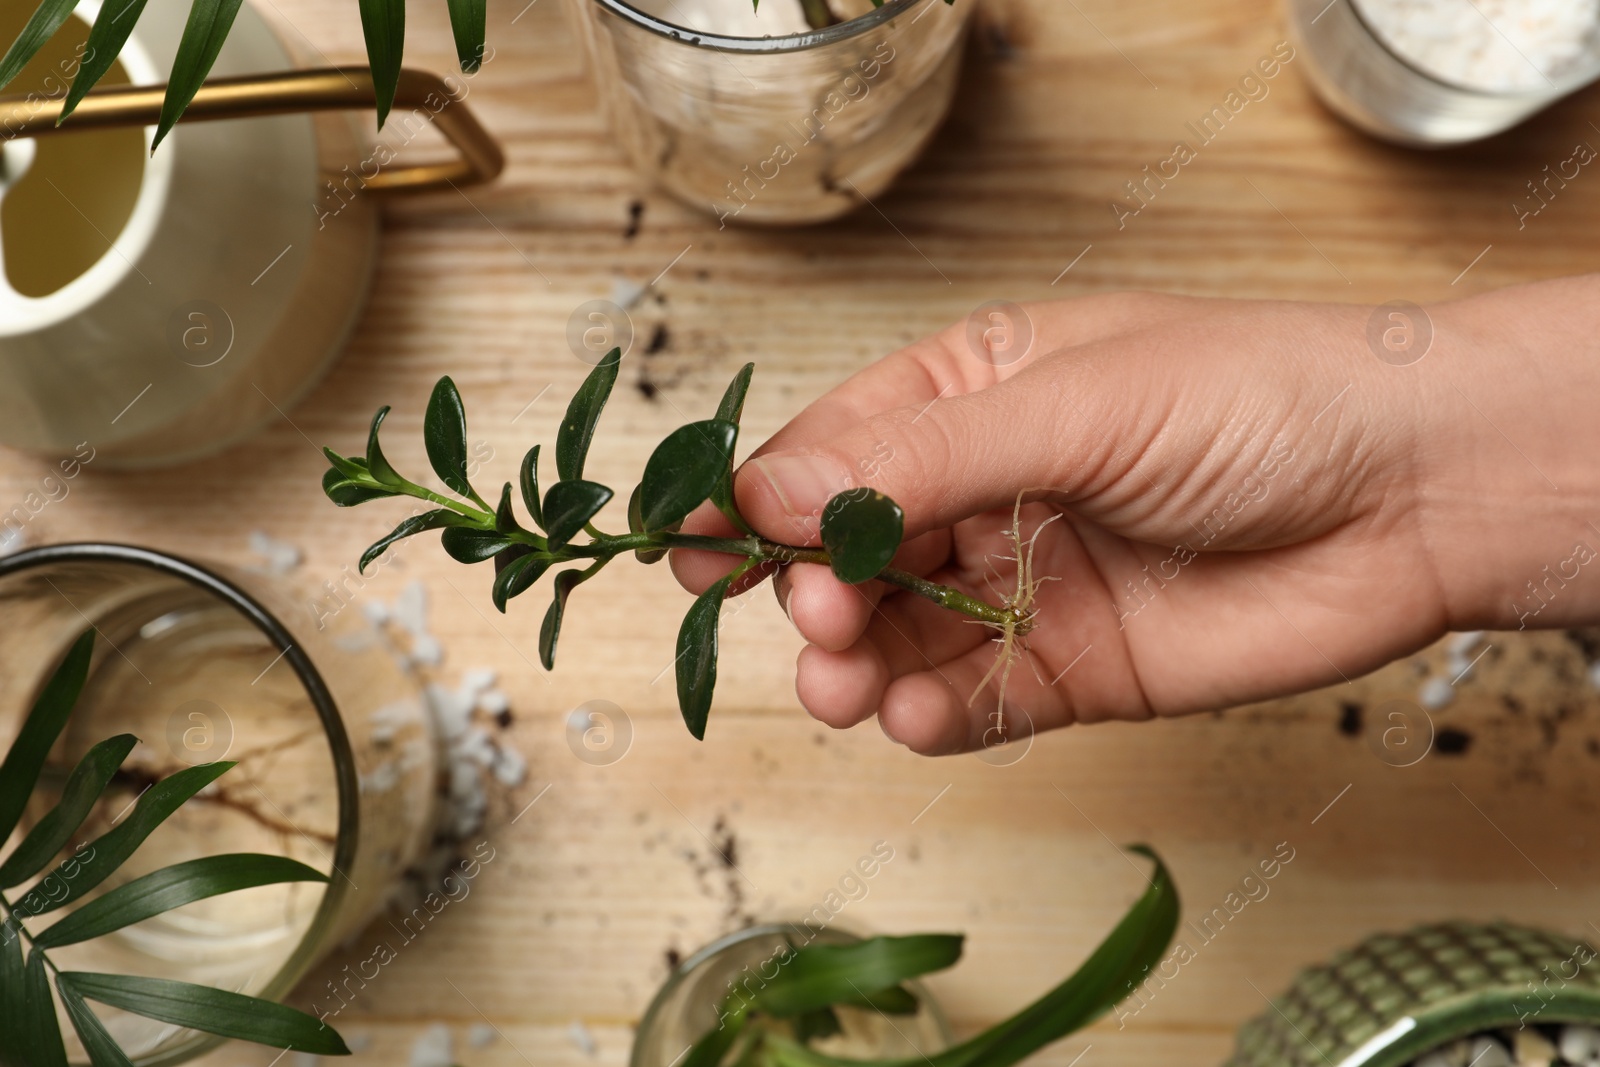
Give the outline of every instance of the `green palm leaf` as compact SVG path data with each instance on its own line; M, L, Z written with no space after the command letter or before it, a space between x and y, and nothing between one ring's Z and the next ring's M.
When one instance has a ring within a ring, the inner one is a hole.
M158 145L177 122L204 82L219 54L243 0L194 0L170 74L156 133L152 147Z
M81 100L99 81L115 62L142 12L148 0L106 0L90 31L80 66L63 104L58 123L71 114Z
M0 889L10 888L37 874L64 846L81 825L127 755L138 742L132 734L124 734L100 742L84 755L69 777L56 806L39 821L0 867Z
M453 34L462 71L468 75L479 70L483 56L486 32L486 0L447 0Z
M70 15L76 0L42 0L18 37L0 60L0 90L12 81L55 33Z
M286 1049L321 1055L349 1055L349 1050L336 1032L313 1016L273 1002L200 985L162 979L66 971L58 976L58 986L65 996L85 998L174 1025Z
M13 831L33 790L48 753L62 730L87 676L94 636L92 628L79 636L41 692L0 767L0 843Z
M359 8L375 92L378 127L382 127L393 104L402 63L405 28L404 0L359 0Z

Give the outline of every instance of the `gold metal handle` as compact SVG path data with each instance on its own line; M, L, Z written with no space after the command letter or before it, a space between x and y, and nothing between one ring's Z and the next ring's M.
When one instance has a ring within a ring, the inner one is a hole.
M452 162L381 168L373 177L362 176L366 189L416 192L489 181L501 172L505 160L497 142L436 74L402 68L391 118L399 118L405 110L423 110L460 155ZM369 67L336 67L212 80L202 86L184 113L181 123L315 111L373 108L376 97ZM100 127L147 126L158 123L165 92L164 84L97 89L87 94L62 126L56 126L63 100L42 98L38 95L0 97L0 137L36 137Z

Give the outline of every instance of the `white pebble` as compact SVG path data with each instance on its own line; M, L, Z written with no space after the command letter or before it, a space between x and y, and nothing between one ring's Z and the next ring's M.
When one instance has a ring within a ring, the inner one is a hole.
M0 556L12 554L22 549L26 543L26 535L24 530L20 527L15 528L5 527L0 529Z
M479 727L471 727L451 753L474 762L485 768L489 768L495 763L497 751L488 733Z
M573 1020L568 1029L568 1035L573 1045L588 1056L594 1056L597 1051L597 1045L591 1033L581 1020Z
M412 660L419 664L429 666L438 666L443 660L443 648L441 642L434 635L425 633L416 636L412 644L411 655Z
M1512 1034L1513 1046L1513 1060L1521 1067L1550 1067L1557 1057L1557 1051L1554 1045L1537 1030L1531 1028L1520 1028Z
M468 1043L474 1048L484 1048L494 1043L498 1036L497 1032L494 1027L486 1023L480 1022L472 1025L468 1032Z
M508 710L510 706L509 699L504 692L496 689L491 689L480 694L477 701L478 709L488 715L492 716L501 714Z
M1468 678L1474 665L1473 661L1464 656L1452 654L1446 658L1445 672L1452 685L1460 683Z
M302 560L302 552L296 545L274 538L260 529L249 532L248 539L251 551L264 559L268 572L279 575L286 574L298 567Z
M320 1057L313 1054L302 1052L297 1052L291 1062L293 1067L318 1067L321 1061Z
M1456 656L1464 656L1475 648L1481 641L1484 635L1484 631L1452 633L1447 642L1447 650L1449 654Z
M494 686L498 676L494 669L481 667L467 669L462 676L462 687L476 694L482 693Z
M431 683L426 689L434 710L440 735L448 741L458 738L464 734L472 714L472 699L468 696L448 690Z
M1587 1026L1569 1025L1562 1028L1559 1036L1558 1047L1562 1058L1570 1063L1578 1065L1589 1065L1600 1064L1600 1030Z
M403 588L393 607L394 621L416 635L427 633L427 610L428 606L426 589L420 581L413 580Z
M370 1035L363 1033L354 1033L345 1036L346 1045L352 1052L359 1053L371 1048L372 1042Z
M1443 708L1453 701L1455 694L1451 683L1443 678L1435 676L1429 678L1420 688L1417 699L1426 710L1437 710Z
M413 1043L409 1060L410 1067L452 1067L454 1062L452 1038L448 1028L441 1024L435 1024L426 1029Z
M611 298L613 303L624 309L630 309L645 291L645 287L632 282L619 276L612 278L612 289Z
M1472 1043L1469 1062L1476 1067L1516 1067L1507 1047L1491 1038L1480 1036Z
M380 626L387 622L390 616L389 608L383 601L376 599L370 599L363 603L362 610L367 619L375 626Z
M527 767L526 760L519 751L508 748L501 748L493 768L494 775L504 786L513 787L521 784L526 779Z
M401 767L394 761L386 761L371 772L361 777L361 784L363 791L370 793L381 793L390 791L399 781L401 773Z

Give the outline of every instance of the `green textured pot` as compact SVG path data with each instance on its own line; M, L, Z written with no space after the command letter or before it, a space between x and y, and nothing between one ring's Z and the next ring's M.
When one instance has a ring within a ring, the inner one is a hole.
M1421 1055L1479 1031L1556 1023L1600 1024L1600 956L1588 942L1550 932L1502 923L1484 924L1453 922L1421 927L1406 933L1377 935L1323 964L1302 972L1266 1013L1240 1027L1235 1053L1226 1067L1400 1067Z

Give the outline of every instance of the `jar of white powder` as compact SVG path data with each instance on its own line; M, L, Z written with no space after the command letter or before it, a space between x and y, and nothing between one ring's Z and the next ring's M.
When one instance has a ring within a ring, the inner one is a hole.
M1286 0L1290 26L1308 78L1329 107L1361 129L1387 140L1419 146L1437 146L1475 140L1503 131L1600 76L1600 0Z

